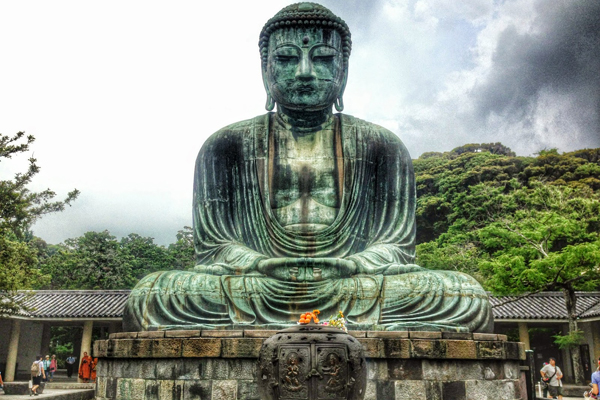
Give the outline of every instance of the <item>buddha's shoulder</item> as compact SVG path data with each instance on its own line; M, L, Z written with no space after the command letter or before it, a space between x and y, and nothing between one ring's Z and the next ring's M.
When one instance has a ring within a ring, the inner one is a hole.
M352 132L358 137L360 137L374 144L378 143L385 147L389 146L398 147L405 151L405 146L399 137L391 131L381 126L347 114L338 114L340 117L342 122L342 126L345 132Z
M214 152L220 149L226 149L230 152L241 144L249 135L253 135L257 130L261 130L263 126L266 126L269 114L265 114L253 118L233 123L220 129L207 138L200 151L200 155L207 152Z
M270 113L260 115L253 118L248 119L236 122L226 126L220 129L212 135L215 139L233 135L246 135L251 133L257 129L260 129L268 125L268 120Z

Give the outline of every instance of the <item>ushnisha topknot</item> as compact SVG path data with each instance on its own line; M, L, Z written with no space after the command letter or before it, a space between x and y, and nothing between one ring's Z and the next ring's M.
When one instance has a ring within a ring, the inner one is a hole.
M273 31L282 28L296 26L304 26L308 27L313 26L334 29L342 36L343 56L344 65L347 66L352 44L350 31L344 20L334 14L328 9L320 4L307 2L293 4L286 7L281 10L265 24L260 34L259 47L263 68L266 69L268 54L268 45L270 36Z

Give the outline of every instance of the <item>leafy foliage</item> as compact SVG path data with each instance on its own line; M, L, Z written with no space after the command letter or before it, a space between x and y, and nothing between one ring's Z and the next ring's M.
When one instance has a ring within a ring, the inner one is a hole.
M567 289L571 287L578 290L594 290L600 283L600 238L597 227L600 220L600 196L587 190L544 184L535 184L531 189L521 188L501 196L504 203L499 205L496 215L491 216L490 223L474 232L479 242L479 247L488 257L480 263L483 275L488 277L486 284L489 288L500 294L512 294L530 291Z
M88 232L79 238L69 239L60 245L58 251L44 262L41 266L42 271L52 276L49 289L123 289L131 287L134 283L132 263L133 257L122 251L116 238L107 231L101 232Z
M555 343L559 346L560 349L572 349L576 348L580 345L584 338L584 332L580 330L576 330L568 333L567 335L552 335L555 339Z
M575 188L590 189L594 192L600 191L600 149L584 149L560 155L555 149L541 151L537 157L516 157L512 151L498 143L492 144L469 144L444 153L427 152L414 161L417 190L417 243L422 243L438 239L443 234L449 231L463 231L478 228L487 222L488 214L487 208L497 195L516 188L531 188L534 183L538 182Z
M572 345L577 342L576 299L574 290L596 290L600 284L600 149L588 149L560 155L556 149L543 150L535 157L515 157L510 150L498 144L490 145L471 144L446 153L428 153L414 161L418 193L417 222L419 228L417 249L418 261L422 266L437 269L457 269L471 274L480 280L485 288L501 295L531 293L547 290L559 290L563 292L569 316L569 334L556 340L560 345ZM573 352L573 362L577 371L580 364L578 352Z
M143 237L134 233L132 233L127 236L122 238L119 244L119 256L124 260L128 260L131 267L131 273L136 280L138 280L149 273L157 271L162 271L172 269L172 260L168 251L165 247L156 245L153 238L149 237Z
M37 269L38 259L38 247L42 244L30 233L30 227L36 220L49 213L61 211L78 197L79 191L75 190L69 193L63 201L55 201L56 194L49 189L39 192L33 192L28 187L34 177L40 170L35 158L30 157L27 171L23 173L18 173L11 179L0 179L0 302L3 306L0 311L2 315L13 313L22 307L22 301L15 302L14 295L17 290L34 288L38 284L49 280ZM0 134L0 161L28 151L35 138L30 135L26 137L22 131L11 137Z
M79 194L79 190L72 190L63 201L53 201L57 194L49 189L39 192L32 192L26 186L31 183L34 176L40 171L40 167L36 164L37 160L31 156L27 171L23 173L17 173L13 180L0 180L0 231L10 231L19 238L23 237L35 220L46 214L63 210L75 200ZM28 151L35 138L30 135L26 137L24 143L19 143L24 137L24 132L19 132L12 137L0 135L0 161L4 158L11 158L16 154Z
M173 261L172 264L171 269L186 270L191 270L195 265L195 252L193 240L193 232L191 227L186 226L176 234L176 242L168 246L169 253Z
M51 277L51 281L42 287L53 289L130 289L144 276L152 272L179 269L191 269L194 265L194 250L191 238L191 228L185 227L177 235L177 241L167 247L155 244L153 238L141 236L133 233L119 240L107 231L99 232L88 232L80 237L68 239L63 243L51 248L52 253L47 256L40 264L41 271Z

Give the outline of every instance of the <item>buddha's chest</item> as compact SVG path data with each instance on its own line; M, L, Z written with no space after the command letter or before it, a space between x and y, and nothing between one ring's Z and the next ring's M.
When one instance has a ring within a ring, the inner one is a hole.
M295 137L282 131L276 135L271 155L271 167L269 173L271 205L279 222L284 226L288 226L300 224L310 224L324 226L330 225L336 217L340 202L340 163L333 144L333 131L321 131L310 137Z

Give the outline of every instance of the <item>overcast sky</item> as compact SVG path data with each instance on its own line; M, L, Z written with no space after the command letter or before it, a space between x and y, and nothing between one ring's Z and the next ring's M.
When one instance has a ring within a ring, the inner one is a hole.
M133 232L155 238L158 244L173 243L177 231L190 222L194 158L206 138L220 127L264 113L265 95L261 79L257 38L264 23L290 1L261 0L217 1L39 1L5 0L0 2L0 133L10 136L20 130L37 137L31 149L42 169L31 188L37 189L53 188L61 197L76 187L82 196L65 212L45 217L34 226L34 233L53 244L89 231L107 230L119 237ZM542 149L557 147L561 152L600 146L600 0L460 0L328 0L321 3L346 20L352 32L353 46L344 112L381 125L395 132L405 143L414 158L427 151L447 151L466 143L501 142L521 155L530 155ZM0 163L0 179L7 179L25 167L27 155Z

